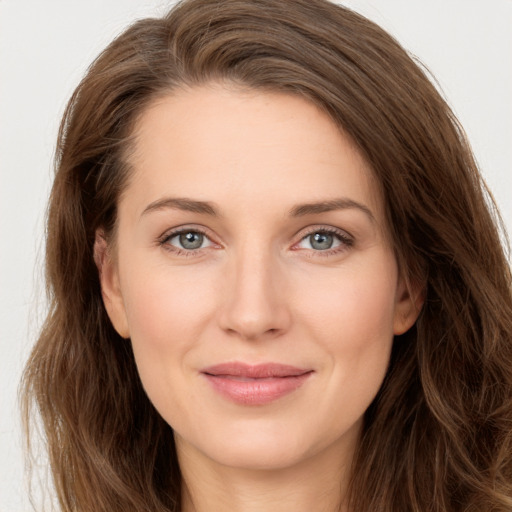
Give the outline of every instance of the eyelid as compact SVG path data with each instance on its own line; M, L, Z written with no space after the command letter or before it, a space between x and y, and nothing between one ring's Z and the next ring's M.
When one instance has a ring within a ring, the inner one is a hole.
M344 230L333 226L319 225L315 225L301 230L297 236L300 236L299 240L292 245L291 250L308 252L311 257L316 256L328 256L344 252L354 245L354 237ZM203 253L204 250L212 246L216 246L216 248L222 248L222 245L215 241L209 230L203 226L193 225L183 225L168 230L158 238L158 244L162 246L170 252L180 256L197 256ZM326 233L334 235L340 241L340 245L334 248L322 250L308 249L298 248L297 245L314 233ZM209 246L196 249L188 249L177 247L166 242L181 234L190 232L195 232L201 234L209 240L210 244Z
M292 247L292 250L297 251L307 251L312 256L318 256L323 257L341 253L353 246L355 241L353 236L346 231L333 226L315 225L307 228L299 234L300 238ZM340 242L340 245L334 248L322 250L296 248L296 246L306 239L306 238L315 233L327 233L336 236Z
M193 225L183 225L168 230L161 235L157 240L158 244L170 252L179 255L193 256L201 254L204 249L213 246L222 247L219 243L215 241L209 230L203 226ZM191 232L199 233L209 240L210 244L209 246L196 249L188 249L177 247L167 243L171 239L184 233L189 233Z

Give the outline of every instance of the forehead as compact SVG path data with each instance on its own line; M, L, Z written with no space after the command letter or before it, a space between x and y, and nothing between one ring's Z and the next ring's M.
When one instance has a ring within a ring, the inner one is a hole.
M141 201L139 208L165 194L234 204L239 203L254 207L262 206L262 202L282 205L332 199L341 195L360 202L369 203L379 216L381 208L380 194L370 168L352 141L327 115L311 102L296 95L227 88L217 84L176 91L157 99L142 113L136 125L133 151L129 159L134 175L129 186Z

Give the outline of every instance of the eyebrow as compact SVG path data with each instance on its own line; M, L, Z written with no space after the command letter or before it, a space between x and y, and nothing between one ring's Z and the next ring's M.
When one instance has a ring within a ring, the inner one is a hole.
M212 203L204 201L199 201L186 198L176 198L168 197L160 199L149 204L144 210L141 215L141 217L151 212L158 211L170 208L171 209L175 209L213 216L215 217L220 216Z
M299 217L339 210L356 209L361 211L374 223L376 218L368 207L356 201L346 198L339 198L330 200L296 205L289 210L289 217ZM142 213L141 217L151 212L167 209L174 209L207 215L214 217L221 217L213 203L206 201L200 201L187 198L179 198L167 197L155 201L149 204Z
M362 211L372 222L375 222L375 218L371 210L366 206L354 200L345 198L336 199L323 201L297 205L290 210L289 215L293 217L299 217L338 210L355 209Z

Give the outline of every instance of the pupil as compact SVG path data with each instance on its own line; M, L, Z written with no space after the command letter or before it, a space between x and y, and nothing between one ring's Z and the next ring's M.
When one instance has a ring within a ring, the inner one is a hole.
M310 236L310 240L311 246L315 249L321 250L325 250L331 248L333 241L333 235L326 233L316 233Z
M180 243L184 248L189 249L196 249L200 248L203 242L203 235L199 233L193 232L188 232L180 235L179 239Z

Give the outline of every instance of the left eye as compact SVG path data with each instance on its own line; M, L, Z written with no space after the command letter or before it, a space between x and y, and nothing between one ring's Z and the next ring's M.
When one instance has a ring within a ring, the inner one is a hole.
M176 247L180 249L191 250L195 250L210 246L212 243L207 236L200 232L191 230L187 230L170 235L165 241L165 243Z
M348 240L339 234L320 230L309 234L303 238L299 244L299 247L307 249L312 249L318 251L323 251L336 248L344 244L348 244Z

